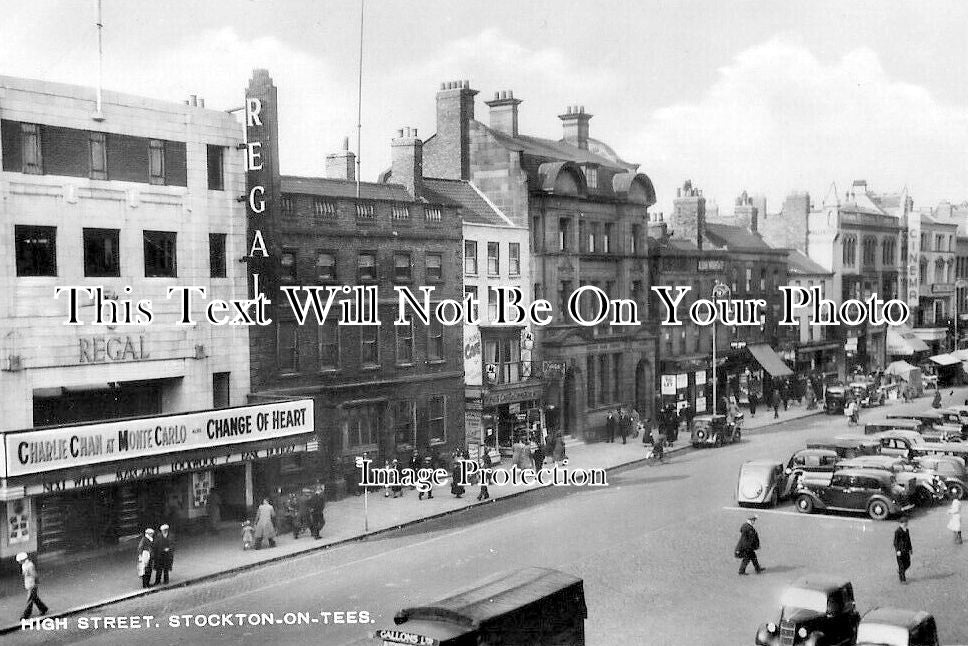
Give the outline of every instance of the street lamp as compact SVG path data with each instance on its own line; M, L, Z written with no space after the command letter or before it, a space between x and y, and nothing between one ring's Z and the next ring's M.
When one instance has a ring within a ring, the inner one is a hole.
M716 316L713 320L712 353L712 376L713 414L716 415L718 403L717 392L717 329ZM717 281L712 290L712 294L714 301L721 300L728 300L731 295L730 288L725 284Z

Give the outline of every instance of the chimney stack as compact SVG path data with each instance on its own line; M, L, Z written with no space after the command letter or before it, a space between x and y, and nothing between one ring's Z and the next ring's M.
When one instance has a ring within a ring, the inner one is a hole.
M355 181L355 164L356 158L354 153L349 150L349 137L344 137L342 143L342 147L339 152L328 154L325 161L325 174L327 178Z
M486 102L490 109L490 128L514 137L518 136L518 105L523 101L514 98L513 91L508 90L494 93L494 99Z
M428 176L450 179L470 179L470 135L471 123L474 119L474 104L477 91L472 89L468 80L461 80L441 83L436 99L437 105L437 128L434 140L434 154L428 161Z
M417 129L408 127L398 130L398 136L391 141L391 154L392 162L391 173L393 183L402 184L414 199L422 194L423 165L423 143L418 137Z
M703 247L703 239L706 226L706 200L702 195L702 191L694 187L691 180L686 180L681 188L677 188L677 197L674 201L674 209L669 223L673 230L673 237L693 241L701 251Z
M593 115L586 113L584 105L575 105L573 106L568 106L564 114L559 115L559 119L563 122L563 140L581 149L588 149L589 127L588 123Z

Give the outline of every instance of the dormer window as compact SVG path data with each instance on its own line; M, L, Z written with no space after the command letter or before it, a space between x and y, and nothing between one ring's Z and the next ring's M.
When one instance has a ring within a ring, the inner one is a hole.
M584 169L586 184L589 189L597 189L598 185L598 171L597 167L590 166L586 166Z

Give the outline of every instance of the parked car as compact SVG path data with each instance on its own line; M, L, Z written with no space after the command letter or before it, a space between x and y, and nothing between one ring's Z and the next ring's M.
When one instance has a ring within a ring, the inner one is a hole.
M862 618L857 630L857 646L940 646L936 624L933 616L926 612L884 607L877 607L867 612Z
M913 481L913 500L917 505L926 506L944 500L947 494L947 488L942 478L935 473L923 470L912 462L900 456L877 455L873 456L862 456L838 462L837 469L848 469L852 468L867 469L877 469L894 474L897 481L904 486L908 487L908 480Z
M948 497L952 499L964 499L968 493L968 473L964 459L955 456L937 455L927 455L914 458L914 463L919 465L925 470L938 474L943 480L948 490Z
M855 381L850 384L849 388L853 396L854 400L859 402L861 406L866 407L880 406L884 405L886 398L885 392L876 382L870 381Z
M871 435L890 430L909 430L921 433L925 430L924 426L919 420L913 419L892 419L878 422L867 422L864 426L864 435Z
M851 458L864 455L876 455L880 453L880 444L878 440L859 435L838 435L831 439L809 441L806 446L809 448L826 449L834 451L841 458Z
M783 463L767 460L751 460L741 465L736 486L736 503L741 506L754 505L761 505L776 506L780 499L789 496L789 491L786 486L788 480Z
M728 443L738 443L741 439L741 432L739 423L728 423L726 415L704 415L695 417L693 421L693 429L691 435L691 442L693 447L714 446L718 447Z
M848 580L830 575L812 574L800 578L784 590L780 598L781 609L778 621L761 625L756 634L755 642L757 646L849 646L855 644L860 617L855 604L852 585Z
M844 468L833 472L828 481L819 478L804 479L799 483L796 493L796 507L799 512L807 514L812 513L816 510L831 511L866 512L873 520L883 520L915 507L911 501L913 493L913 482L909 481L905 487L895 479L894 474L884 471L868 469Z
M934 441L929 442L925 436L917 432L901 430L891 430L873 435L881 442L881 454L899 455L911 459L920 455L941 454L953 455L965 458L968 454L968 443L961 442L953 443Z
M963 439L963 426L959 418L952 424L945 420L950 419L953 413L948 413L948 417L934 409L910 414L903 413L891 414L887 416L888 420L899 419L913 419L921 422L924 428L921 433L927 435L931 433L943 434L947 437L953 437L957 436L959 440Z
M959 410L950 407L936 410L935 412L941 416L945 425L961 429L961 435L963 440L968 440L968 416L963 416Z
M827 386L824 393L824 405L825 413L829 415L834 414L843 414L848 398L848 391L847 387L839 383L835 383Z

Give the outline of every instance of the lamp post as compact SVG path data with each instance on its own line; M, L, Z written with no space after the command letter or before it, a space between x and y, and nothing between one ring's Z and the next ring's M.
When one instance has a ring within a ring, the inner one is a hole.
M718 403L717 390L717 335L718 333L716 319L714 316L713 325L712 348L712 394L713 396L712 409L714 416L717 412ZM729 288L726 284L717 281L713 287L712 294L714 302L718 300L729 299L731 292Z

